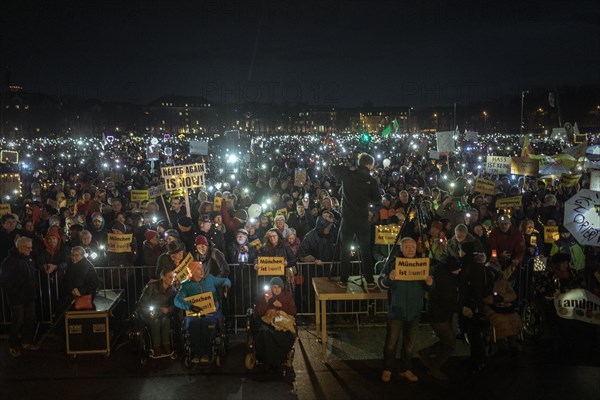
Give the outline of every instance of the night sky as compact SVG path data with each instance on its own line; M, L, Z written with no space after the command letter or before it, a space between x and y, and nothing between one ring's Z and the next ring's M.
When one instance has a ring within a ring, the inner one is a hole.
M600 84L600 7L598 1L548 1L544 2L464 1L452 7L448 1L346 1L334 2L310 1L291 3L276 1L174 1L140 0L118 2L106 1L4 1L0 5L1 67L10 66L11 80L29 91L144 103L163 95L199 95L222 103L283 101L352 106L370 102L376 105L440 105L519 94L521 90L536 87L550 88L568 84Z

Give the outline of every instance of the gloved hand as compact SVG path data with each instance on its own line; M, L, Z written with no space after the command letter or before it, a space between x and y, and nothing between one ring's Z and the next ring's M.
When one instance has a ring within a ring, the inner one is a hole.
M469 307L463 306L462 311L462 315L466 317L467 318L469 318L473 317L473 312Z
M189 310L195 313L199 313L201 312L201 308L195 305L191 305Z
M494 303L502 303L504 301L504 297L502 295L495 293L494 292L493 299Z

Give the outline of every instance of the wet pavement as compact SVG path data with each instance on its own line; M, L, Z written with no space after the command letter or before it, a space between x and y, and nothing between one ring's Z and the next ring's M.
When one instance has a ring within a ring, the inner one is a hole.
M382 325L367 327L364 323L358 331L355 324L343 326L332 326L329 337L327 363L321 359L321 345L316 338L313 325L300 326L294 361L294 374L285 375L261 371L248 371L243 367L246 352L245 333L230 334L230 350L220 369L184 369L180 361L167 359L150 360L146 366L141 366L131 345L122 334L110 356L94 355L80 355L73 359L66 356L63 344L58 336L49 335L45 338L39 351L27 351L21 359L10 359L7 350L8 344L6 339L0 341L0 399L107 399L203 399L446 399L600 399L600 352L598 347L586 349L577 357L559 357L553 348L553 341L548 338L524 345L521 357L517 361L506 355L494 354L482 371L475 374L470 373L463 364L469 350L461 340L455 353L443 370L451 377L448 381L439 381L427 375L425 368L415 358L413 370L420 380L412 384L395 376L388 384L380 382L380 368L385 329ZM432 342L433 336L427 325L420 325L417 350Z

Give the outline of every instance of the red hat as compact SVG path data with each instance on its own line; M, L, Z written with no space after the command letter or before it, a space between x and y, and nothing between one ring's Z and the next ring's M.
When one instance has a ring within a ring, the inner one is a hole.
M147 230L144 235L145 239L149 241L158 236L158 232L154 230Z
M195 240L195 245L204 245L209 246L209 243L207 239L204 235L198 235Z

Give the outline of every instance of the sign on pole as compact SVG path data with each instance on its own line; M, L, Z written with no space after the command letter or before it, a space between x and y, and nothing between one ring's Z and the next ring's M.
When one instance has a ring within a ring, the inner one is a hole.
M488 155L486 161L485 172L491 174L510 174L511 166L511 157Z
M522 157L512 157L511 169L511 173L515 175L534 176L538 176L539 166L539 160L535 159L528 158Z
M205 167L204 163L195 163L197 164L192 164L176 166L161 167L161 174L167 191L173 191L182 188L194 188L205 187Z

